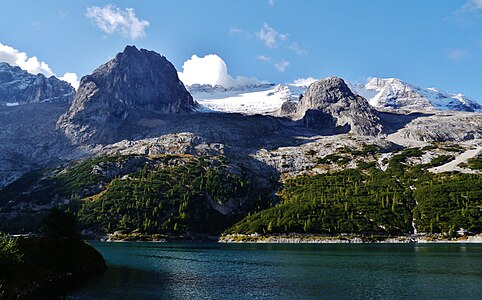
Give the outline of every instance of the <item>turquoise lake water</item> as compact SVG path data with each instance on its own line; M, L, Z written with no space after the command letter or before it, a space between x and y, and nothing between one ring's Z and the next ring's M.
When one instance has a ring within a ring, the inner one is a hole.
M68 295L67 299L478 299L482 299L482 244L319 244L315 245L285 244L228 244L206 243L96 243L91 244L102 253L108 263L108 269L103 275L89 281Z

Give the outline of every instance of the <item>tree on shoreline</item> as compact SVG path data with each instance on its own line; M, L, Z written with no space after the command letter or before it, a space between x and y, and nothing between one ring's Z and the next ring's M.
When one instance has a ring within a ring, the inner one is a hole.
M73 213L68 211L63 210L58 208L54 208L44 220L42 230L46 235L47 237L54 238L72 238L78 236L76 225L76 219Z

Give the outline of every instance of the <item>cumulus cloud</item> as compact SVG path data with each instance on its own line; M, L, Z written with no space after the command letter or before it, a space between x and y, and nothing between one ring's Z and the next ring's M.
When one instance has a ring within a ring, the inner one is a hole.
M58 79L60 79L69 83L77 90L79 86L79 81L78 77L76 73L66 72L63 76Z
M55 73L52 71L47 63L43 61L39 61L36 56L29 57L25 52L22 52L12 47L0 43L0 61L5 62L13 66L17 66L26 71L32 74L42 74L48 77L55 76ZM74 73L66 73L59 79L69 82L76 90L79 84L77 75Z
M286 60L285 61L284 59L279 62L274 64L274 67L280 72L284 72L290 64L290 62Z
M203 57L198 57L197 55L193 55L189 60L185 61L182 67L183 71L178 73L180 80L186 85L198 84L221 85L227 88L236 87L260 83L256 78L252 77L250 78L241 76L233 77L229 75L227 65L222 59L222 58L215 54L209 54Z
M467 57L468 56L468 52L466 50L460 49L456 49L449 51L447 55L448 57L449 58L453 60L460 60Z
M312 83L318 80L318 79L312 77L309 77L305 78L299 78L294 80L293 84L297 86L308 86Z
M277 31L271 27L266 23L264 23L264 24L260 31L256 33L256 37L266 45L267 47L272 48L277 47L278 43L284 41L288 38L288 34L282 34Z
M13 66L17 66L26 71L33 74L37 74L41 73L48 77L54 75L48 64L43 61L39 61L36 56L28 57L26 53L18 50L12 47L0 43L0 61L6 62Z
M145 36L145 28L149 26L149 22L138 18L136 16L133 8L125 8L124 10L111 4L109 4L103 7L93 6L87 8L86 16L90 19L105 33L110 34L118 33L125 38L129 38L133 40Z

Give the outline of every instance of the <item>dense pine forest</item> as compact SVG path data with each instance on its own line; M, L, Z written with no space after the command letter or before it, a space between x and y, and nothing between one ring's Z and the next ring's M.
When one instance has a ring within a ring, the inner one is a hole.
M365 145L358 150L347 148L321 158L316 158L318 164L335 168L323 174L295 176L284 180L281 189L278 180L269 180L267 184L260 184L253 172L245 167L231 163L223 156L164 155L151 157L137 155L96 157L55 170L41 170L29 173L0 191L0 202L3 206L1 213L11 213L14 209L6 203L20 204L31 203L21 208L13 221L2 219L1 228L5 231L35 231L48 209L39 209L33 216L27 209L47 207L54 202L63 209L74 213L84 233L98 235L110 233L183 236L195 234L212 234L233 233L250 234L301 233L334 235L344 233L380 235L402 235L412 233L442 233L447 236L454 236L456 231L463 229L473 233L482 233L482 175L453 172L436 174L429 172L429 168L444 164L454 159L458 147L447 148L446 154L433 157L428 163L409 163L412 159L420 157L432 147L408 148L397 152L379 162L374 157L380 154L380 149L373 145ZM474 170L480 169L480 156L467 161L467 166ZM348 163L356 161L356 167L348 168Z
M383 172L373 163L360 162L358 168L311 176L303 176L287 180L279 193L281 201L278 205L251 215L227 230L227 233L241 233L245 234L260 233L319 233L328 234L351 233L394 235L407 234L416 232L431 233L446 233L453 236L455 231L462 228L471 232L478 233L482 232L482 175L453 173L434 174L427 171L428 168L441 165L453 159L453 156L438 156L429 163L410 166L405 162L411 157L419 157L428 149L408 148L395 155L387 162L388 168ZM475 164L480 159L473 159L471 164ZM336 161L342 161L339 155Z
M128 233L134 232L149 233L169 233L180 235L187 233L200 233L219 234L226 228L242 218L247 212L268 207L269 199L276 182L260 185L249 170L229 164L224 157L199 157L187 155L180 156L168 155L148 158L141 156L111 156L92 158L61 170L41 170L29 173L0 192L0 203L35 203L35 207L49 206L52 201L60 202L63 209L74 212L77 217L79 227L93 234L104 234L117 231ZM1 228L5 231L22 232L37 231L43 218L47 212L42 211L32 216L31 212L23 216L21 210L14 222L2 220ZM8 213L9 209L3 209L3 213Z
M260 188L255 190L246 170L230 169L219 160L209 159L205 157L184 159L174 156L165 156L160 164L146 165L139 171L111 181L101 193L86 198L79 201L78 217L83 226L99 229L103 232L124 231L128 232L137 231L145 233L172 233L183 234L187 232L212 233L219 233L236 219L241 217L241 210L252 210L266 201ZM228 203L233 202L240 208L223 214L214 208Z

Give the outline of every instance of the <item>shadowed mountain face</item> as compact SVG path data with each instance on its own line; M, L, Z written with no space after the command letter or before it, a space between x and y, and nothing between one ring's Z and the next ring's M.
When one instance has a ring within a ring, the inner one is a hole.
M67 102L61 103L32 103L10 107L0 106L0 155L0 188L16 179L21 175L33 169L38 169L46 166L75 158L80 154L75 148L70 146L70 142L65 137L63 133L55 130L55 124L61 114L65 113L69 106Z
M366 136L379 134L382 130L380 119L377 113L363 97L353 94L342 78L329 77L315 82L310 85L304 97L300 100L298 104L288 103L281 108L281 114L290 116L295 119L301 119L306 126L320 129L324 132L331 134L348 133L348 132Z
M68 83L59 79L54 76L48 78L42 74L35 75L16 67L0 61L0 106L17 105L42 102L69 102L73 98L75 91L73 87Z
M116 57L98 68L92 74L82 78L79 89L68 112L61 117L57 125L75 143L108 143L115 140L118 130L127 118L137 115L142 115L144 111L154 112L162 114L175 114L191 112L196 107L192 97L179 79L175 68L166 58L155 52L143 49L139 50L133 46L127 46L123 52L116 55Z

